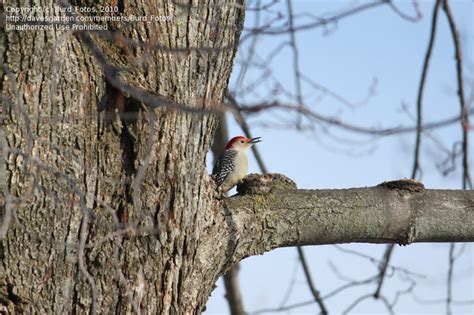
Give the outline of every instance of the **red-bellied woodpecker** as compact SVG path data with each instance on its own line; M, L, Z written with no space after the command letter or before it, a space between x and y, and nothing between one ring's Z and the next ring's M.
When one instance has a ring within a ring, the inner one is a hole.
M260 137L250 139L242 136L238 136L231 139L228 143L223 154L218 158L212 172L215 182L222 192L226 192L236 185L247 175L248 167L248 162L247 151L252 145L261 141Z

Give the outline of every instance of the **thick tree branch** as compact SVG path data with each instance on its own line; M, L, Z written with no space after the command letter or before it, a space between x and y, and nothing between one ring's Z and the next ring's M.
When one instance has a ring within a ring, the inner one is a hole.
M274 248L301 245L313 245L357 242L372 243L390 243L409 244L415 242L474 242L474 191L425 189L421 183L410 180L403 180L384 183L375 187L326 190L298 190L291 180L280 174L261 175L249 175L239 187L239 195L224 200L232 213L236 228L238 242L235 259L262 253Z

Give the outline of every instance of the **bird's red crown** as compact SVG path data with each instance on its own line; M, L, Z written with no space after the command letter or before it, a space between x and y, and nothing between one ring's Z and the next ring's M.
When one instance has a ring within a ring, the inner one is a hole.
M238 141L243 140L246 142L248 142L252 139L247 138L243 136L235 136L237 137L233 137L227 144L226 148L225 148L226 150L232 148L233 144Z

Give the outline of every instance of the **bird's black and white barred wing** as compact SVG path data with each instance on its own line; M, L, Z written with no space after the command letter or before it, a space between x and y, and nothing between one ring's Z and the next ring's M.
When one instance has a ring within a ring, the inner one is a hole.
M222 184L226 179L235 166L234 164L235 158L238 152L234 150L226 150L218 159L213 169L212 174L217 185L218 186L222 185Z

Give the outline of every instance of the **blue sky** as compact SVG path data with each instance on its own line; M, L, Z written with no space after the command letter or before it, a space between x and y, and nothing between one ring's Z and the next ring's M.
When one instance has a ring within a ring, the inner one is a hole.
M417 93L423 60L427 46L434 1L420 0L419 5L423 18L415 23L402 19L386 6L363 12L340 21L329 35L322 28L296 33L302 74L356 104L366 99L371 86L375 91L363 105L352 108L314 90L306 83L302 87L305 104L318 112L339 117L354 124L367 127L409 125L414 125ZM265 140L258 145L270 171L282 173L295 180L300 188L339 188L372 186L386 180L410 177L413 160L414 134L381 138L363 136L330 128L330 136L319 126L313 126L315 130L299 130L277 127L275 122L294 122L296 115L268 112L247 117L254 136L262 136ZM271 251L261 256L247 258L241 264L240 281L246 311L279 306L292 278L296 279L294 289L287 304L311 300L294 247ZM456 93L454 50L444 14L441 10L438 16L438 30L424 95L424 118L426 122L441 120L459 114L459 105ZM413 292L420 299L444 299L446 295L449 244L416 244L405 247L396 247L392 264L407 269L424 277L413 276L417 283ZM329 263L334 263L345 276L357 279L376 274L375 265L363 259L342 252L333 246L312 246L305 249L317 285L323 296L339 285L344 284L332 271ZM261 77L262 73L271 69L271 78L264 81L251 93L237 95L239 102L255 103L265 100L277 81L290 93L295 93L291 49L287 46L267 68L248 70L241 85L236 84L240 65L236 62L230 85L231 89L236 91ZM422 180L427 188L457 189L461 187L461 174L458 161L458 168L446 177L442 176L436 166L446 157L435 142L424 136L421 151ZM466 83L474 81L474 61L472 57L474 1L466 0L450 0L452 10L462 36ZM474 249L472 244L465 244L462 255L456 263L454 278L454 299L459 300L474 300ZM322 15L362 3L363 1L293 0L293 11L302 17L298 23L305 21L304 14ZM395 308L397 314L445 314L445 304L422 304L415 302L411 295L403 295ZM335 314L340 313L356 298L376 290L372 285L354 289L327 300L328 309ZM223 285L220 279L207 305L206 314L228 314ZM431 135L449 149L460 136L459 124L434 131ZM391 301L398 290L406 289L409 283L402 272L397 272L385 283L384 290ZM257 54L262 58L281 42L289 40L289 34L279 36L261 37L256 47ZM341 247L364 253L378 259L382 257L386 245L348 244ZM354 309L354 313L365 314L387 313L381 303L369 299ZM474 314L474 304L457 304L452 307L455 314ZM412 1L395 1L396 5L406 14L413 14ZM314 304L307 307L295 309L290 314L315 314L318 309ZM243 134L230 116L230 136ZM236 61L246 58L248 41L240 50ZM278 94L275 99L295 103L293 96ZM279 1L274 10L286 13L286 1ZM254 14L248 12L245 27L254 26ZM259 172L253 157L250 164L250 172ZM474 151L471 144L469 163L474 166ZM466 99L472 85L466 84Z

